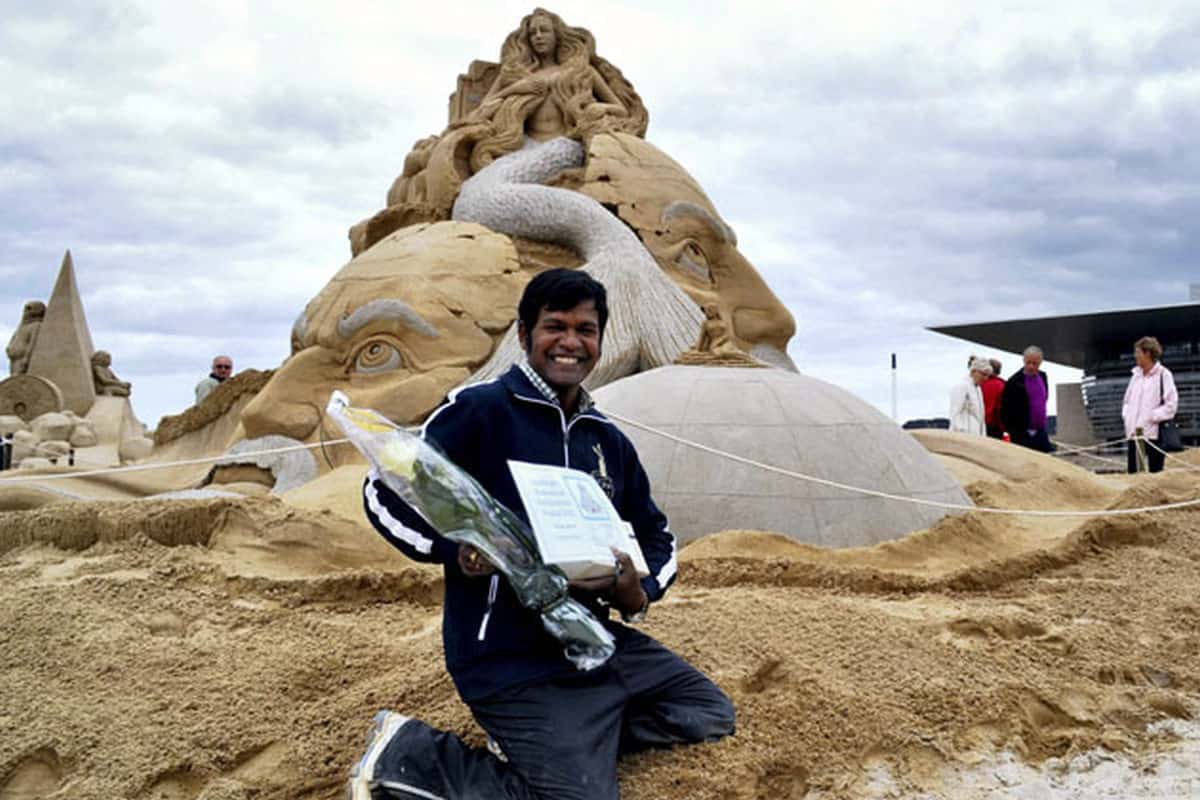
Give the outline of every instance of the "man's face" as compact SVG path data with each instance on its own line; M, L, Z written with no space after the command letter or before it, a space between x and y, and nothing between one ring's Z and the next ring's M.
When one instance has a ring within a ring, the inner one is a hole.
M523 323L519 325L519 335L525 347L530 365L555 390L568 390L579 386L593 370L599 358L601 349L599 316L593 300L586 300L569 310L551 311L543 307L532 330L525 331Z
M218 358L212 362L212 372L219 377L229 377L232 370L232 361L228 359Z
M1042 356L1035 354L1029 354L1024 356L1024 372L1027 374L1035 374L1039 371L1043 360Z

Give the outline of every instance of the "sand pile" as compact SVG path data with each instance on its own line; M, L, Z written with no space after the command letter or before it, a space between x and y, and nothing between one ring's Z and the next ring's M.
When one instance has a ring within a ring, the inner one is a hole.
M920 791L958 797L973 765L1010 757L1030 774L1100 746L1135 756L1164 742L1146 726L1190 716L1200 685L1200 512L1186 510L1097 520L962 515L898 541L859 550L827 551L764 532L729 532L700 540L680 553L680 583L652 612L647 629L714 677L734 697L739 713L737 736L713 745L640 755L622 762L623 797L633 800L901 796ZM443 672L440 638L440 572L403 560L357 520L357 468L345 468L284 498L76 503L0 514L0 661L5 687L0 713L0 800L22 797L205 800L256 798L337 798L371 715L380 707L398 708L481 743L481 735ZM980 505L1032 508L1124 508L1200 496L1200 472L1101 480L1078 470L1040 469L1032 453L1019 478L999 477L1013 464L978 464L986 478L966 487Z

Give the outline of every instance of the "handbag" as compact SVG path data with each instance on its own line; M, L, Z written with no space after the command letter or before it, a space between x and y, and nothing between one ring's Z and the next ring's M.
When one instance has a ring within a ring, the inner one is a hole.
M1184 449L1179 428L1173 421L1164 421L1159 424L1158 440L1157 444L1160 449L1166 452L1179 452ZM1160 372L1160 405L1164 400L1163 376Z

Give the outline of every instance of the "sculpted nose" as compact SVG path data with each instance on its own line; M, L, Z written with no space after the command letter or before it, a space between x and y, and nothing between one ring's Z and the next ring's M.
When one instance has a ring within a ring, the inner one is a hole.
M323 409L331 388L326 381L334 363L322 348L312 347L297 353L285 361L259 393L241 413L240 420L248 438L256 438L271 434L276 434L303 441L313 434L320 423Z
M256 438L271 434L276 434L303 441L315 430L320 421L320 412L314 405L283 400L268 385L242 412L241 419L247 438Z

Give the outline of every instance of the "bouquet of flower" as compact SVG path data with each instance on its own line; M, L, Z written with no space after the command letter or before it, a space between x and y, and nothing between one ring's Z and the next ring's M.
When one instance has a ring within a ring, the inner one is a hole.
M477 548L507 579L522 605L539 612L545 629L563 644L566 657L578 668L587 671L603 664L614 652L614 638L585 606L569 596L567 579L560 569L543 563L534 536L524 521L492 497L478 482L423 439L400 428L375 411L351 407L345 393L333 391L326 411L379 474L382 481L437 531L450 540Z

